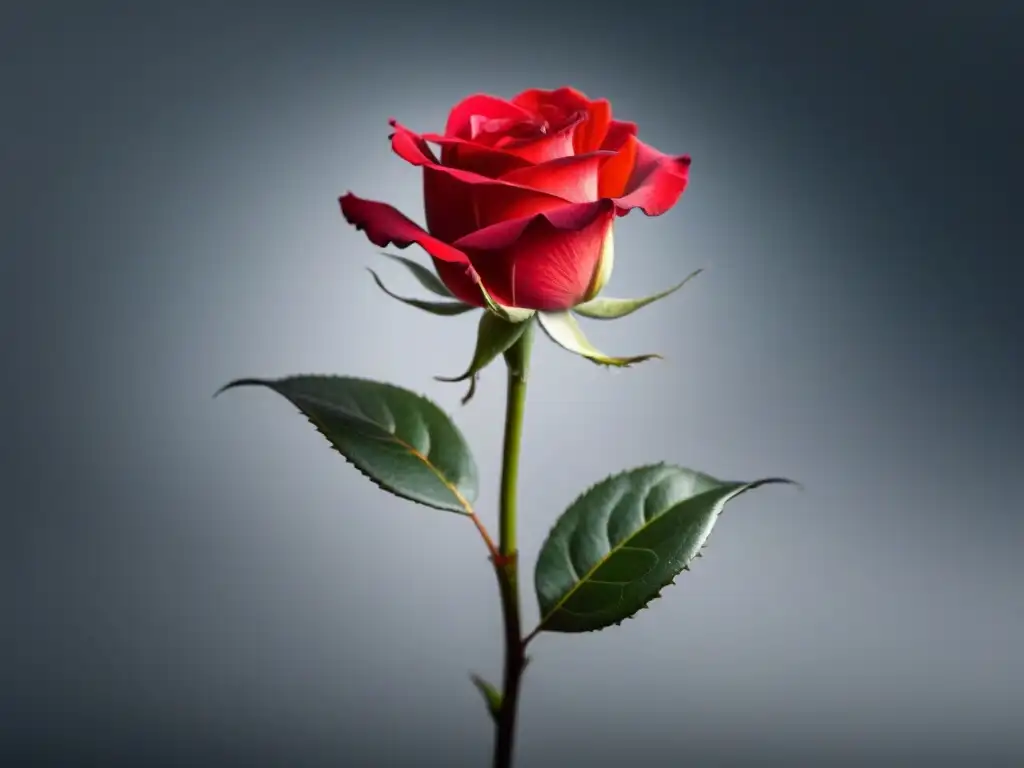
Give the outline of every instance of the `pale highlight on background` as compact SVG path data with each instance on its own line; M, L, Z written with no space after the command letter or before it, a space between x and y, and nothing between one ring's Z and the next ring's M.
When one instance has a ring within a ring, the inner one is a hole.
M17 765L175 766L486 765L493 733L468 671L499 677L500 629L492 572L468 522L383 495L343 462L281 398L250 390L211 400L214 389L236 376L331 371L388 380L428 394L455 416L475 449L482 476L481 512L493 525L500 450L501 371L488 368L473 403L460 408L461 387L432 380L463 371L472 350L475 320L432 318L383 297L363 268L372 264L394 290L414 294L418 286L340 218L336 198L347 191L391 203L422 222L419 173L389 152L387 117L424 132L442 127L449 106L468 93L570 85L609 99L653 147L693 155L692 182L678 207L658 219L634 213L619 222L610 295L646 295L706 266L677 296L617 323L587 323L592 341L608 353L663 352L666 360L610 373L539 340L527 411L522 507L526 624L537 619L529 574L555 516L586 486L624 467L665 459L736 480L785 474L807 489L769 488L734 502L700 562L637 619L595 635L539 637L523 684L520 765L831 764L1018 764L1024 757L1024 617L1020 612L1022 516L1014 485L1024 469L1019 290L1021 119L1013 104L1024 19L1017 3L782 4L524 5L495 16L484 6L348 9L337 3L269 5L35 5L3 12L3 297L5 355L2 495L5 521L3 741Z

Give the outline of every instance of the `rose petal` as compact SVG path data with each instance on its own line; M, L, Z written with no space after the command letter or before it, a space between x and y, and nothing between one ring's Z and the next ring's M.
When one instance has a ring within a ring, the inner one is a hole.
M395 131L389 136L393 151L408 162L414 165L421 165L428 162L435 163L439 162L424 138L404 127L393 118L388 121Z
M540 215L504 222L482 229L456 241L455 246L467 254L495 301L503 305L546 311L555 311L572 307L584 300L600 261L603 246L614 216L613 201L603 200L589 203L573 204Z
M492 178L496 178L513 170L530 166L530 161L502 150L483 146L464 139L454 138L429 133L421 135L424 140L441 146L441 164L448 166L470 171Z
M609 197L615 199L619 215L623 215L633 208L640 208L646 215L653 216L661 215L675 205L687 185L690 156L668 156L636 139L637 127L635 123L613 120L603 143L603 149L616 151L617 155L602 166L599 189L602 198Z
M565 121L575 115L583 115L585 120L589 114L590 101L583 93L568 87L564 87L556 90L536 89L529 89L519 94L512 99L513 103L526 109L541 121L545 121L551 126L561 128Z
M479 276L471 266L444 261L436 258L432 258L435 270L442 281L457 299L474 306L481 307L485 306L485 300L478 284Z
M633 122L613 120L610 123L600 148L605 150L618 151L625 143L627 139L631 136L635 137L638 133L638 126Z
M475 94L464 99L452 108L447 121L445 132L445 137L468 139L472 138L472 121L475 116L491 119L508 119L516 121L529 120L531 116L529 112L524 109L505 100L486 94Z
M512 171L502 176L500 180L514 183L553 194L567 201L577 203L592 202L599 199L599 176L605 163L613 161L616 157L615 153L608 151L597 151L558 159Z
M575 114L562 124L554 126L552 132L540 134L539 137L524 139L509 137L498 141L494 146L498 149L521 158L535 164L574 155L573 139L576 129L587 117L587 113L582 111Z
M424 165L424 192L427 227L433 235L447 242L452 242L465 235L498 222L525 217L562 207L568 201L553 194L505 181L486 178L480 175L436 165Z
M363 199L349 193L338 199L344 218L358 230L364 231L368 239L379 247L385 247L392 243L399 248L405 248L414 243L422 247L435 258L444 261L468 266L469 262L466 254L458 249L432 236L393 207L384 203Z
M574 145L576 154L582 154L592 152L601 148L611 122L612 109L609 101L605 99L601 99L590 102L587 109L588 119L578 127L574 136Z
M402 249L416 242L430 254L439 277L455 297L474 306L483 306L484 301L475 278L476 274L465 253L433 237L394 208L384 203L362 199L348 193L340 199L341 210L346 220L360 230L365 230L368 239L380 248L392 243Z
M583 93L570 87L562 87L554 90L536 89L526 90L512 99L512 103L522 107L547 118L553 110L567 116L577 112L586 112L586 120L578 125L574 133L573 141L575 154L584 154L600 149L611 122L611 103L606 99L591 100Z
M584 109L591 103L590 99L580 91L571 87L565 86L553 90L535 88L525 90L511 99L511 103L526 109L535 114L539 113L546 104L558 107L565 113L569 113Z
M427 229L432 235L445 242L451 242L471 232L501 221L526 217L563 206L567 202L591 202L597 200L598 176L601 161L613 156L610 151L559 159L545 164L517 169L500 179L493 179L468 171L439 165L423 139L394 121L392 144L395 152L411 163L424 168L424 189Z
M599 179L599 197L604 198L617 198L624 194L635 167L637 155L637 141L633 135L625 135L624 142L612 158L606 161L601 167Z
M686 188L691 160L689 155L675 156L668 156L634 138L630 140L636 144L636 159L633 171L623 193L615 198L616 207L619 215L624 215L634 208L640 208L647 216L659 216L674 206Z
M612 120L602 143L602 150L616 151L616 156L602 166L599 185L599 193L602 198L608 197L615 198L624 194L636 163L636 155L637 149L635 137L637 133L636 123Z

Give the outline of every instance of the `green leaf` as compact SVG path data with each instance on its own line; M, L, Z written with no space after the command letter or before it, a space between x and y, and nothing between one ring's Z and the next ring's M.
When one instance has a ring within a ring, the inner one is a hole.
M571 504L552 529L539 554L535 572L535 586L542 618L536 631L571 632L594 631L623 621L641 610L691 562L705 544L725 504L742 493L764 484L793 482L778 477L748 483L720 481L702 473L679 467L660 464L640 467L610 477L587 490Z
M500 714L502 703L502 694L491 684L478 675L472 674L471 680L483 696L489 712L493 718L497 719Z
M435 377L437 381L452 382L463 381L475 375L512 346L522 335L529 323L511 323L490 312L483 312L480 319L475 351L471 363L464 373L456 377Z
M439 296L446 298L454 298L453 295L440 279L440 278L424 266L413 260L401 255L381 252L385 256L404 265L424 288Z
M273 380L249 378L230 382L217 393L244 386L260 386L273 390L297 407L338 452L379 487L398 496L430 507L469 515L478 492L478 471L471 452L461 432L443 411L427 399L413 392L388 384L350 377L304 375Z
M574 307L575 312L590 319L609 320L624 317L648 305L667 297L682 287L693 278L701 273L704 269L697 269L675 286L656 294L642 298L626 299L600 296Z
M458 301L428 301L404 297L394 293L387 288L373 269L367 268L373 277L379 288L389 296L401 302L436 315L449 316L458 315L473 310L474 306Z
M609 356L596 349L587 339L572 314L566 310L561 312L539 312L538 317L542 328L553 341L569 351L582 356L598 364L621 367L627 366L650 359L661 359L659 354L648 354L624 357Z

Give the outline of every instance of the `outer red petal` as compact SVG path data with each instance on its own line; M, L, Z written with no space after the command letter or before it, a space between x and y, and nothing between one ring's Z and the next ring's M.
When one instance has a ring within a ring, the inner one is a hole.
M638 132L637 124L626 121L611 120L607 131L601 145L601 149L616 151L619 150L630 136L636 136Z
M408 162L414 165L420 165L430 162L438 164L438 160L424 138L407 129L392 118L388 122L394 129L394 133L389 136L393 151Z
M601 169L599 181L599 195L603 198L617 198L625 193L636 165L637 153L637 141L634 136L627 135L623 144L618 149L612 158L605 162Z
M464 170L439 165L423 139L392 120L395 131L391 138L394 150L411 164L424 167L424 189L427 229L434 236L449 243L474 231L498 222L525 217L561 207L567 202L591 202L598 199L598 174L601 162L615 155L609 151L558 159L544 164L520 168L499 179L493 179Z
M501 181L511 182L556 195L567 201L576 203L591 202L599 200L599 175L604 164L614 160L616 154L606 151L599 151L586 154L579 154L512 171L502 176Z
M432 258L435 270L442 281L457 299L474 306L483 307L485 303L478 282L479 277L471 267L467 268L466 265L443 261L436 258Z
M564 199L543 191L533 189L511 180L497 180L469 171L440 165L422 138L395 123L396 132L392 137L392 144L395 151L407 161L424 169L424 195L427 229L435 237L445 242L452 242L462 236L498 221L527 216L564 205Z
M623 194L614 199L619 215L624 215L634 208L640 208L647 216L658 216L672 208L683 193L688 183L688 174L691 160L689 155L668 156L634 138L636 146L636 158L634 168Z
M528 120L532 117L528 111L505 100L486 94L475 94L464 99L455 106L450 112L445 131L445 136L455 138L472 139L471 122L474 115L492 119Z
M575 153L580 154L591 152L601 148L611 122L612 109L609 101L605 99L601 99L590 102L587 109L588 119L578 127L574 136Z
M348 193L339 199L343 215L347 221L359 230L365 231L367 238L378 247L384 247L392 243L399 248L404 248L414 243L422 247L435 258L444 261L468 266L469 262L466 254L458 249L432 236L393 207L383 203L363 199Z
M595 202L598 198L598 178L601 162L610 157L610 153L593 153L589 155L568 157L515 171L499 179L492 179L468 172L428 163L423 164L425 205L428 231L445 242L453 242L478 230L500 223L559 209L570 203Z
M454 138L429 133L422 136L423 140L441 145L442 150L441 161L443 165L470 171L492 178L496 178L515 169L527 167L532 164L530 161L499 149L483 146L464 139Z
M588 203L567 205L554 211L531 217L499 223L473 233L457 241L454 245L465 252L495 300L505 305L546 311L566 310L584 300L600 261L603 246L614 216L614 204L609 199Z
M483 299L474 277L475 273L465 253L433 237L390 205L359 198L349 193L339 199L341 210L346 220L360 230L364 230L369 240L379 247L386 247L390 242L401 249L416 243L429 253L439 276L456 297L475 306L483 306Z
M435 165L424 165L424 192L427 227L432 234L447 242L453 242L463 236L495 223L556 209L566 205L566 200L555 195L504 181L491 179L467 172Z

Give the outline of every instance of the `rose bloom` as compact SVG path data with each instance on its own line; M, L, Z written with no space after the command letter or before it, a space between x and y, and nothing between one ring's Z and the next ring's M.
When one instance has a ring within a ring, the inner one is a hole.
M636 124L612 119L611 104L605 99L591 100L575 89L565 87L554 90L529 89L509 101L486 95L470 95L451 110L444 134L416 134L392 120L391 148L403 159L423 169L426 231L388 204L358 198L350 193L339 199L344 217L379 247L419 245L430 254L440 278L457 298L476 307L486 304L478 281L499 305L543 311L563 311L595 297L605 285L613 267L613 220L637 207L649 216L658 216L674 206L687 185L690 156L667 156L638 140ZM427 143L440 146L440 160Z

